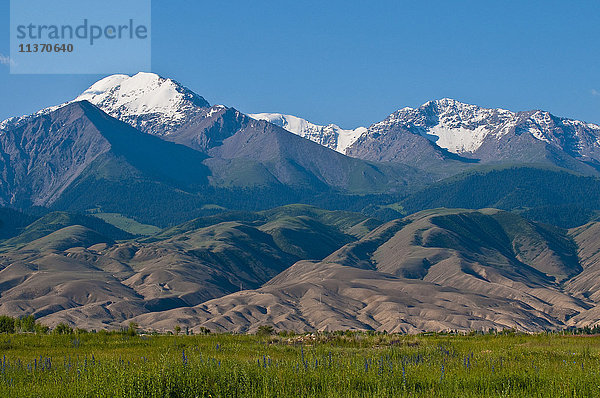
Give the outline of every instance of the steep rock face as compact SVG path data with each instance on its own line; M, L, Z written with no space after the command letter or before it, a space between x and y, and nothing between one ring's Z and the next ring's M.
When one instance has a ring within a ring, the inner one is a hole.
M211 149L208 153L215 158L224 159L249 159L259 163L282 184L293 186L317 187L319 189L328 189L327 187L340 190L355 191L367 190L372 192L401 189L404 184L426 179L412 168L404 165L378 165L347 157L329 149L290 133L279 127L264 121L259 121L243 116L243 124L237 133L223 141L222 145Z
M438 146L430 140L422 136L411 132L399 126L395 126L386 131L364 133L347 151L348 156L375 162L408 164L433 174L441 178L455 174L477 164L478 160L462 157Z
M87 117L82 103L74 103L20 125L0 135L0 178L3 182L0 186L0 203L7 205L27 206L34 205L44 206L56 200L67 186L71 183L96 159L110 149L110 143Z
M164 139L182 144L203 152L221 144L224 139L232 135L242 127L243 115L234 109L219 105L212 106L202 97L173 80L150 73L139 73L133 76L123 75L111 75L97 82L73 101L85 100L95 105L110 116L122 121L143 132L158 136Z
M429 102L416 109L410 108L404 108L395 112L384 120L371 126L368 132L382 134L394 127L400 127L412 133L423 136L436 143L439 147L444 148L453 153L462 154L476 151L481 144L490 134L495 136L500 135L514 122L514 113L499 109L486 109L473 105L464 104L450 99L443 99Z
M107 115L86 101L71 103L50 112L22 121L18 126L7 129L0 137L0 176L2 183L0 190L0 199L3 204L25 207L33 205L48 206L56 202L66 190L82 176L92 173L99 179L122 179L125 184L125 176L164 182L178 186L207 184L208 169L202 163L206 156L185 146L174 144L140 132L132 127Z

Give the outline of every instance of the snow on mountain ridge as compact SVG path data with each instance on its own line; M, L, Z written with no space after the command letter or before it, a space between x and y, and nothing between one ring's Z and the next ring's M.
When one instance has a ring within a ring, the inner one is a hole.
M451 152L469 156L491 139L499 140L509 134L526 132L536 139L570 151L589 155L593 152L600 152L600 126L580 121L557 117L545 111L514 112L503 109L490 109L463 103L454 99L445 98L427 102L417 108L405 107L393 113L384 120L367 128L361 127L351 130L345 130L334 124L322 126L294 116L276 113L264 113L250 114L252 118L266 120L298 135L344 154L348 153L348 147L361 144L359 138L366 134L376 137L393 129L407 130L425 137ZM19 125L22 121L48 113L74 101L87 100L112 116L150 134L165 136L171 134L190 121L213 117L229 109L221 105L211 107L205 99L172 80L152 73L141 72L132 76L121 74L108 76L98 81L72 101L60 105L47 108L28 116L10 118L0 122L0 131Z
M116 118L144 131L152 127L155 135L167 135L179 126L183 121L200 108L206 108L210 107L209 103L203 98L170 79L164 78L152 73L141 72L133 76L123 75L111 75L97 82L75 99L75 101L86 100L97 106L108 114ZM161 125L160 131L153 127L157 124Z
M33 114L20 117L13 117L0 122L0 130L17 126L21 123L31 118L47 114L53 111L73 102L86 100L98 107L106 113L145 132L156 135L167 135L198 114L205 114L211 116L215 113L224 110L224 106L218 105L211 108L209 103L202 97L171 79L161 77L153 73L140 72L132 76L121 74L110 75L96 82L75 99L56 106L45 108Z
M451 152L459 154L466 154L476 152L488 137L498 139L514 131L517 126L527 126L527 131L536 139L563 147L564 143L552 133L559 130L561 126L571 127L578 138L589 140L583 132L591 130L600 132L600 126L570 119L555 117L548 112L542 111L513 112L508 110L483 108L476 105L466 104L453 99L444 98L439 100L430 101L417 108L404 108L393 113L386 119L369 127L369 134L383 134L393 128L402 128L425 137Z
M259 113L247 115L258 120L264 120L283 128L295 134L341 153L345 154L347 148L353 144L359 137L368 130L364 127L359 127L353 130L345 130L334 124L330 124L325 126L317 125L306 120L295 116L277 113Z

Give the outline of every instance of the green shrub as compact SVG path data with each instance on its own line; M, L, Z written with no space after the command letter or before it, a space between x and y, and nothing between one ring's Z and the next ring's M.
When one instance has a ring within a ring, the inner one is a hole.
M262 325L258 327L257 335L265 336L270 335L274 334L274 330L273 326L269 325Z
M73 334L73 329L65 323L59 323L55 328L53 332L56 334L62 335L65 334Z
M35 333L40 334L46 334L48 333L50 328L46 325L41 324L37 322L34 324Z
M15 319L11 317L7 316L0 316L0 333L15 333Z
M138 324L134 322L130 322L126 333L129 336L136 336L137 334Z
M15 319L14 323L15 325L15 331L18 332L34 332L35 330L35 322L36 324L35 318L33 315L30 315Z

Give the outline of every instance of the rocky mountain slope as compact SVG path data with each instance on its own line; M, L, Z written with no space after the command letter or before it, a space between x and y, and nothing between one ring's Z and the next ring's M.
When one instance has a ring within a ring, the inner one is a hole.
M109 225L97 219L61 213L52 213L39 219L20 234L0 244L0 313L31 314L50 323L65 321L89 328L113 327L137 315L174 308L194 306L207 300L240 290L258 287L300 259L321 259L344 244L359 239L380 223L357 214L344 212L329 212L306 206L290 206L259 213L233 213L194 220L167 230L151 238L117 241L115 237L122 238L123 231L114 234Z
M208 116L201 107L198 118L160 137L139 131L129 124L113 118L84 99L22 120L6 128L0 136L0 204L18 207L42 206L56 209L81 211L99 207L109 211L137 218L141 221L161 225L184 220L199 214L197 210L207 205L226 207L235 209L260 208L302 201L310 201L319 195L361 195L366 193L403 192L412 184L422 184L430 178L407 165L377 164L348 157L293 134L268 122L252 119L230 108L224 108ZM156 119L148 119L147 128L151 128ZM172 214L161 220L167 213Z
M382 121L374 124L366 129L361 127L354 130L341 130L336 125L318 126L298 117L274 113L265 113L249 115L257 119L267 120L301 136L350 156L373 161L410 164L442 177L458 173L477 164L496 163L517 163L553 165L586 174L598 175L600 163L600 126L571 119L558 117L541 110L517 112L500 109L488 109L447 98L428 102L417 108L405 108L398 110Z
M431 210L385 224L359 240L348 244L319 262L301 260L255 291L242 291L189 308L174 309L163 313L145 314L135 318L136 322L168 329L175 323L188 326L241 332L254 331L262 324L272 325L279 330L320 330L361 329L394 332L408 332L513 328L530 332L570 326L581 326L598 322L595 297L590 295L593 285L582 283L584 274L597 272L581 254L598 252L600 244L591 231L597 229L595 223L569 232L531 222L513 214L491 209L478 211L450 210Z
M29 119L0 136L0 204L20 207L52 205L61 197L66 189L76 183L85 174L96 170L96 177L124 182L129 178L133 178L153 184L169 185L172 189L207 184L209 169L202 163L207 156L181 145L174 144L140 132L127 124L110 117L86 101L70 103L49 113Z
M88 328L120 327L133 320L146 329L172 330L175 325L239 332L255 331L260 325L272 325L278 330L300 331L354 329L405 332L514 328L528 332L599 323L596 256L600 248L597 222L567 230L529 221L513 213L490 209L479 210L441 209L425 211L384 224L354 213L326 211L306 206L288 206L258 213L227 213L193 220L146 238L115 240L108 224L62 213L51 213L0 245L0 312L14 314L32 313L48 324L66 322Z
M443 150L461 157L482 163L514 162L551 164L587 174L596 174L600 163L600 126L575 120L558 117L544 111L513 112L501 109L487 109L450 99L443 99L428 102L418 108L404 108L395 112L383 121L374 124L345 152L351 156L377 161L416 162L425 166ZM429 143L434 145L435 151L430 148Z

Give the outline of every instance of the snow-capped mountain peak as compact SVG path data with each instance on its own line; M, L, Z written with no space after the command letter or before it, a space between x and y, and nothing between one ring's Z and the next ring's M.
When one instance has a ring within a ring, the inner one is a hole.
M369 130L380 134L394 127L399 127L424 136L434 142L439 146L457 154L471 153L476 151L490 135L499 136L504 134L516 123L517 113L502 109L489 109L465 103L449 98L445 98L437 100L429 101L417 108L404 108L395 112L383 121L371 126Z
M187 118L199 108L209 108L209 104L205 99L172 80L150 73L141 72L132 76L118 74L109 76L97 82L77 97L75 101L86 100L97 106L110 115L144 131L157 124L161 124L161 131L151 131L158 135L167 135L176 128Z
M98 81L73 100L56 106L52 106L41 110L31 115L10 118L0 122L0 130L14 127L31 118L49 113L70 103L85 100L93 104L108 114L145 132L156 135L168 135L195 117L209 117L216 113L223 111L226 107L219 105L211 107L205 99L171 79L161 77L153 73L140 72L132 76L121 74L110 75Z
M600 161L600 126L580 121L555 116L548 112L539 110L515 112L504 109L490 109L464 103L448 98L426 102L418 108L403 108L393 113L384 120L369 127L368 132L346 151L350 155L372 160L391 159L406 159L406 154L393 153L415 147L417 141L411 134L423 137L433 142L438 146L463 157L478 159L482 162L509 160L524 162L543 162L561 151L573 158L596 162Z
M345 130L334 124L322 125L316 125L304 119L295 116L277 113L259 113L248 115L256 120L264 120L281 127L295 134L320 144L341 153L345 153L347 148L353 144L359 137L368 130L364 127L359 127L353 130Z

